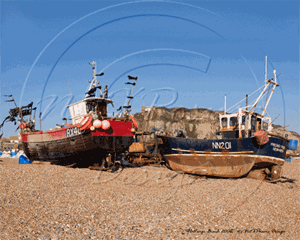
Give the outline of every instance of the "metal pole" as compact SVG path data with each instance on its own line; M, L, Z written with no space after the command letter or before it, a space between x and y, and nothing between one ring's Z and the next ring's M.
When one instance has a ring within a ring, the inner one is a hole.
M265 58L265 83L267 80L267 55Z
M133 87L131 91L130 96L131 97L132 97L132 96L134 89L135 86L137 81L137 76L136 79L134 83ZM128 107L130 102L131 98L130 98L128 100L127 107Z
M239 138L242 138L242 113L241 108L239 108L238 115L238 119L239 133Z
M224 108L224 114L226 114L226 93L225 95Z
M264 93L269 85L270 85L270 83L269 81L266 85L265 83L265 87L258 98L256 100L252 107L249 111L250 113L252 111L255 106L256 108L256 106L258 102L261 98Z
M265 105L263 110L262 114L263 116L266 111L266 109L268 105L273 94L276 87L277 86L278 86L277 82L276 81L276 70L274 70L274 73L273 71L275 80L275 81L271 83L273 83L273 87L270 95Z
M41 119L41 112L39 117L40 119L40 131L42 131L42 126L41 122L42 124Z

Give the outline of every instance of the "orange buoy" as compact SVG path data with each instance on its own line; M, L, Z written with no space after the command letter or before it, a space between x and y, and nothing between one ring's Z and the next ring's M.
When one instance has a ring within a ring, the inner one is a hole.
M79 124L76 124L76 127L80 128L81 127L87 122L88 118L86 117L89 115L85 115L84 117Z
M269 142L269 138L267 132L263 130L261 130L255 133L254 134L255 137L258 144L259 145L263 145Z
M91 127L92 121L93 120L92 116L88 116L88 118L86 114L84 121L83 120L81 124L79 124L80 129L79 127L80 132L81 131Z

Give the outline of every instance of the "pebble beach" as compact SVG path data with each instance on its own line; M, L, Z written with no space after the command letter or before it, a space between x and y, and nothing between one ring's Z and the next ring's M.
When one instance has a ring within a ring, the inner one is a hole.
M30 164L18 164L18 159L8 158L0 158L0 239L300 239L300 158L285 163L283 167L282 180L277 183L273 183L247 178L230 179L202 177L174 172L165 167L149 166L120 169L114 172L92 170L83 167L79 168L56 165L50 163L34 162Z

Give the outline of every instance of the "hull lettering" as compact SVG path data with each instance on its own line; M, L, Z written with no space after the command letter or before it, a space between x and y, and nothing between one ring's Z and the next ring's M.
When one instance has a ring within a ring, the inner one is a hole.
M76 136L82 134L83 131L80 131L78 127L76 127L72 128L66 129L66 137L71 137Z
M269 144L273 147L273 151L284 153L284 151L286 147L282 145L274 143Z
M232 142L212 142L212 149L230 149L232 148L231 143Z

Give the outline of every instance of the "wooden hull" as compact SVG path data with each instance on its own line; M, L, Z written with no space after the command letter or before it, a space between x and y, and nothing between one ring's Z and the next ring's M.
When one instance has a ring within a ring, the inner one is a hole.
M252 169L255 164L262 162L269 163L270 165L275 164L282 165L284 164L284 160L273 158L275 157L270 157L245 154L236 154L232 155L228 154L168 154L164 156L164 157L169 166L172 170L179 171L186 173L201 175L213 176L222 177L240 177L246 175Z
M101 161L109 153L118 153L125 152L133 142L133 133L131 133L132 123L130 122L111 120L110 122L111 128L106 131L97 129L93 131L87 130L81 131L73 125L63 128L41 132L25 133L21 133L23 149L25 153L30 160L48 161L59 160L72 160L72 161L93 159Z

